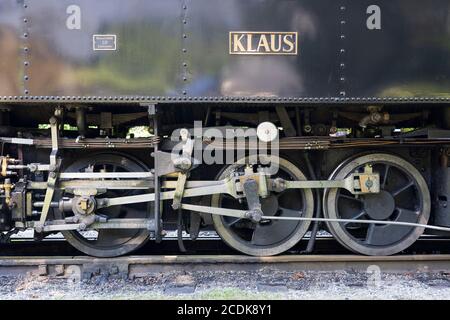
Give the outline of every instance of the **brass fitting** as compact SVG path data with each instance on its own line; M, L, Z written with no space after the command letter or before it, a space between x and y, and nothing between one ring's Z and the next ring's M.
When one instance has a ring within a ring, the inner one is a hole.
M8 156L4 156L0 157L1 167L0 175L4 177L10 176L15 174L15 172L7 170L9 165L14 165L20 163L20 160L19 160L12 158L11 158L7 155Z
M11 201L11 192L14 187L13 183L12 185L10 179L5 179L4 183L2 184L0 184L0 189L4 191L5 198L5 202L9 207L9 205Z

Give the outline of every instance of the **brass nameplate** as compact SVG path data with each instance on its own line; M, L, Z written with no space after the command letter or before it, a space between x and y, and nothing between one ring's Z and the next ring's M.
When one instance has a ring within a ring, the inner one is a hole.
M229 53L236 55L298 55L298 32L253 32L233 31L229 33Z

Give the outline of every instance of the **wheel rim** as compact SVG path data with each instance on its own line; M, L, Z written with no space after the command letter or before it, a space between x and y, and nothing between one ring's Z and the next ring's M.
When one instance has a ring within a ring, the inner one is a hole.
M254 223L247 219L241 219L216 215L212 216L215 228L219 235L228 245L237 250L246 254L258 256L266 256L279 254L288 250L294 246L302 238L309 228L310 222L304 221L294 221L264 220L259 223ZM280 193L272 193L267 199L261 199L262 210L266 216L312 217L314 209L314 204L312 191L306 190L290 190ZM306 180L304 174L294 165L290 162L284 159L279 159L279 164L280 170L276 177L281 177L288 180ZM218 207L246 210L247 208L246 203L240 204L237 200L230 196L218 195L212 196L211 206ZM242 169L250 159L246 158L227 168L221 174L218 179L223 179L233 171ZM266 158L263 163L268 163Z
M89 255L101 257L113 257L127 254L141 247L149 239L149 231L144 229L100 229L102 230L85 232L73 231L66 231L62 232L67 241L79 250ZM93 172L99 172L100 168L108 172L144 172L149 170L146 166L133 158L120 154L97 154L85 159L80 159L65 169L64 172L83 172L91 165ZM111 207L97 210L97 214L103 215L109 218L149 218L151 214L150 209L148 204L134 204ZM116 197L141 194L145 191L133 190L110 190L106 193L101 195L101 197Z
M391 255L399 252L407 248L415 242L423 232L425 228L377 224L358 224L357 220L377 220L407 222L427 224L430 213L430 196L426 182L420 173L412 164L397 156L386 154L372 154L359 157L353 160L344 163L329 177L337 180L346 178L356 170L362 171L365 165L370 164L375 172L380 173L380 193L357 197L342 189L334 189L326 190L324 197L324 214L326 218L339 219L353 219L355 223L326 223L329 229L340 243L350 250L367 255Z

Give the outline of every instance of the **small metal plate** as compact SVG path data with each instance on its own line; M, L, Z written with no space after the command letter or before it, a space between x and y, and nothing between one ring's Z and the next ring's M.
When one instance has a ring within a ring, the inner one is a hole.
M117 36L115 35L100 35L96 34L98 35L93 35L93 50L96 51L116 51L117 49Z

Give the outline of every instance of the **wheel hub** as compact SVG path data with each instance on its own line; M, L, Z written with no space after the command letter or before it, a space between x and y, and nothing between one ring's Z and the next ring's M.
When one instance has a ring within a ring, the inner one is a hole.
M388 192L383 190L376 194L368 194L364 196L364 208L367 214L371 219L378 220L384 220L389 218L393 213L395 209L395 201L393 196Z

